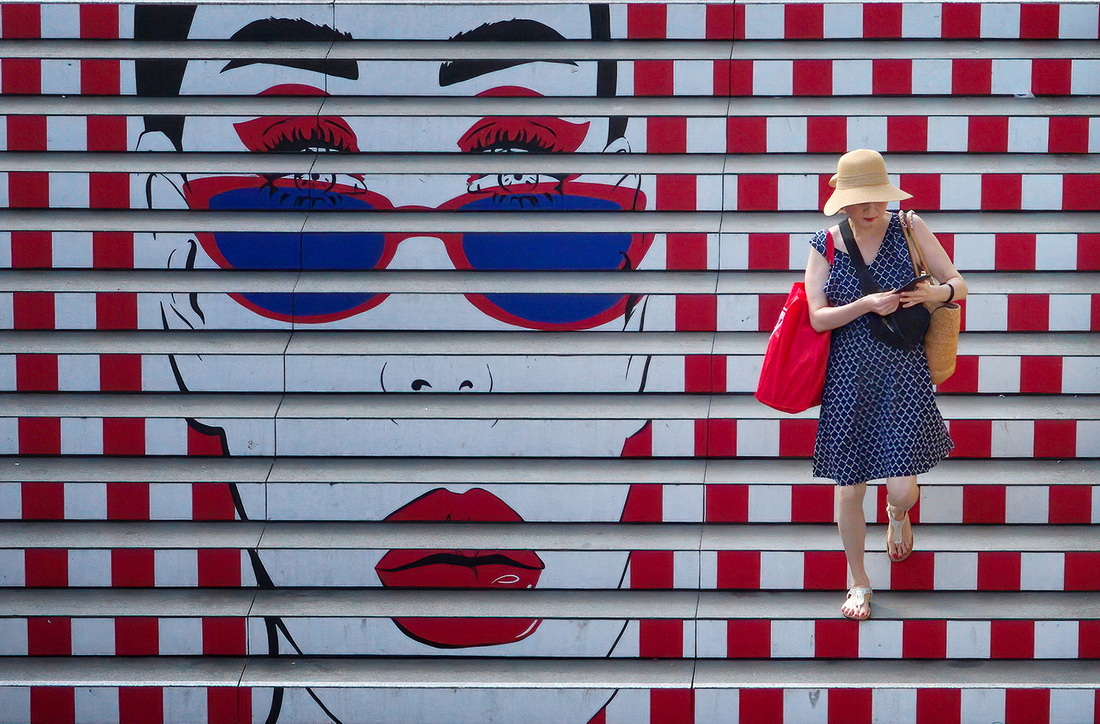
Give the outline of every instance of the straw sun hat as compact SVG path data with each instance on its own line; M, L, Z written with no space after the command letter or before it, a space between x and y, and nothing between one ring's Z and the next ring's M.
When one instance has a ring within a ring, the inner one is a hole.
M845 154L838 160L837 173L829 180L829 185L835 189L825 204L823 210L826 215L833 215L846 206L871 202L899 201L913 196L890 184L883 158L876 150L860 149Z

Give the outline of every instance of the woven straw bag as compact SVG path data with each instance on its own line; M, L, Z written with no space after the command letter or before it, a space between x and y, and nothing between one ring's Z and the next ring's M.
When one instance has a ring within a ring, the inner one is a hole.
M938 385L948 379L955 371L961 315L961 307L956 303L925 302L925 306L930 313L930 324L924 339L924 346L932 383ZM907 224L902 227L910 252L914 267L914 271L917 276L928 272L924 257Z

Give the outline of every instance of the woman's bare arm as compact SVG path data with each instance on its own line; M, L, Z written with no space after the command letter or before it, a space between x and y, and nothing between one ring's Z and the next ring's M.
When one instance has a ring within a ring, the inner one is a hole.
M829 266L827 260L814 249L810 249L805 276L805 284L810 312L811 324L816 331L822 332L842 327L862 315L871 312L883 315L889 314L896 310L900 302L900 295L892 292L884 292L865 296L850 304L838 306L830 306L824 292L824 287L829 275Z

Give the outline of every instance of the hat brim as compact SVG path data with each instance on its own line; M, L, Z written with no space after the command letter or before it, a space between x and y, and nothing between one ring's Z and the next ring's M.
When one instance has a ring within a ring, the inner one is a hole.
M899 201L913 197L912 195L888 183L883 185L863 186L846 189L835 189L823 208L824 215L831 216L837 213L844 207L857 204L880 202Z

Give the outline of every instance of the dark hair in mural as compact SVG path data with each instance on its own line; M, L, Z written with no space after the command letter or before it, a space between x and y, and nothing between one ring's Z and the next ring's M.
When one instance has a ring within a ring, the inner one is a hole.
M192 5L159 5L141 4L134 7L134 37L138 40L163 41L182 41L188 38L196 7ZM299 19L269 18L250 23L233 34L232 40L253 41L301 40L324 41L351 40L351 34ZM514 19L486 24L453 37L456 42L497 41L566 41L564 37L552 28L534 20ZM135 62L136 92L138 96L179 96L187 62L185 58L168 60L139 60ZM485 60L481 61L447 61L441 65L439 77L441 86L451 85L487 72L504 69L525 62L521 60ZM281 59L277 63L290 67L320 72L353 80L358 78L358 64L352 60L313 60ZM182 136L185 119L180 114L144 117L145 131L162 131L178 151L182 149ZM597 97L615 97L617 84L617 64L612 60L597 61ZM602 4L589 5L592 40L610 40L610 7ZM625 136L627 121L626 117L611 117L607 143ZM259 62L253 59L233 59L224 67L223 71ZM575 61L563 60L548 61L574 65Z

